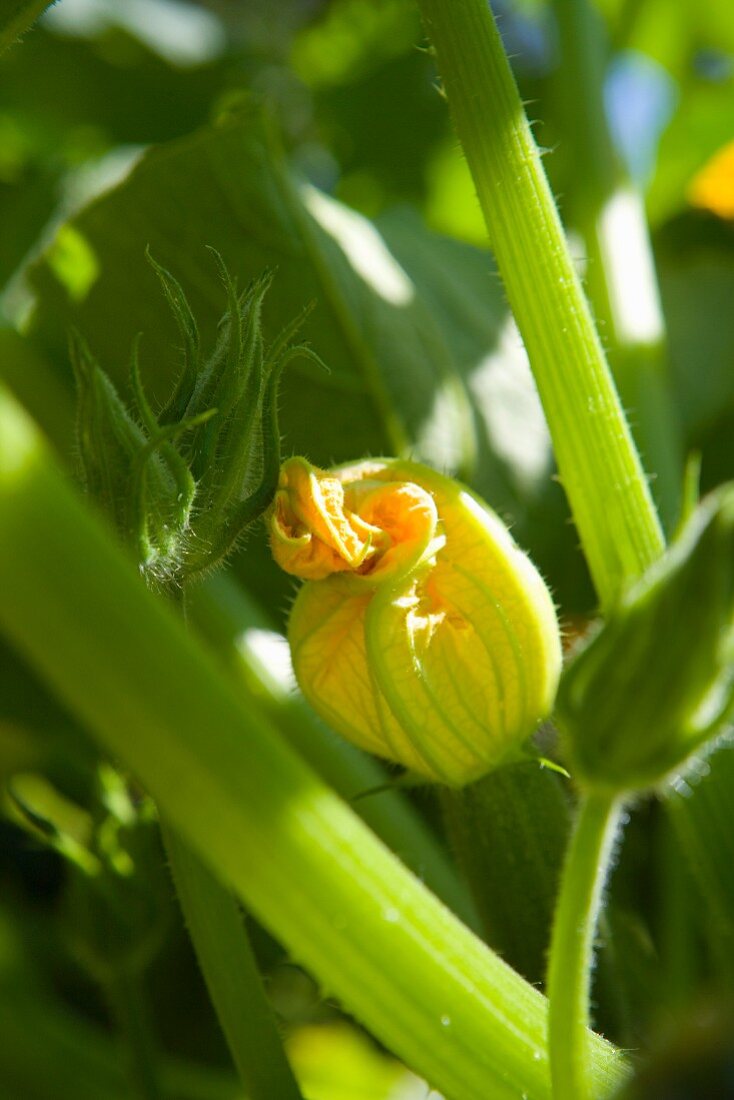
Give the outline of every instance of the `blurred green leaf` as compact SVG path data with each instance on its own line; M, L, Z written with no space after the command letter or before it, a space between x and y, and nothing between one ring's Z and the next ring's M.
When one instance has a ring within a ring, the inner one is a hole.
M3 82L0 91L0 110L25 122L32 129L42 127L46 142L46 155L58 149L68 154L80 153L94 140L98 148L118 144L142 144L180 136L208 119L211 102L228 84L231 61L220 59L183 69L167 61L130 33L113 27L93 37L70 37L41 28L4 60Z
M130 1092L120 1061L117 1045L100 1027L91 1025L80 1013L71 1011L48 996L29 995L28 990L0 990L0 1026L4 1040L0 1044L0 1076L4 1100L47 1100L51 1097L73 1096L75 1100L129 1100ZM170 1058L164 1065L166 1096L173 1100L244 1100L241 1088L230 1075L214 1069Z
M0 54L4 53L20 36L24 34L55 0L0 0Z
M663 299L671 330L671 355L678 406L690 441L698 441L722 414L734 408L734 315L730 307L734 297L734 249L730 252L702 248L695 253L683 256L662 270Z
M682 851L687 859L692 875L696 879L718 932L730 949L734 943L734 880L730 872L734 859L734 804L731 799L734 786L734 745L730 740L671 789L666 805Z
M328 145L346 176L339 186L345 189L354 185L351 175L357 173L367 176L378 196L391 201L421 200L425 189L426 163L437 141L447 136L447 120L443 104L433 84L428 58L413 47L421 41L420 31L416 28L410 46L400 57L386 59L356 80L353 74L349 84L317 91L314 97L315 109ZM393 110L396 103L401 103L401 112ZM404 124L407 117L411 120L409 128Z
M56 774L73 775L77 783L88 767L88 742L73 719L17 653L7 645L4 637L0 634L0 781L15 771L42 764Z
M0 329L0 377L33 414L51 441L62 455L69 456L74 445L74 430L75 414L73 396L69 388L69 379L60 378L46 357L29 341L10 329Z
M613 1095L616 1100L700 1100L705 1097L727 1100L732 1094L732 1081L734 1077L734 1017L730 1000L709 998L701 998L689 1007L682 1018L668 1020L652 1054L645 1060L632 1080Z
M4 166L0 163L0 220L3 230L0 240L0 288L4 285L25 255L35 243L42 228L50 216L58 199L58 181L55 172L45 165L34 163L12 166L6 162ZM0 142L8 132L0 119Z
M710 215L692 214L671 223L658 233L657 252L663 305L669 330L671 366L675 400L687 446L701 452L703 488L707 489L734 477L734 454L731 443L734 426L734 316L730 305L734 299L734 234L719 220Z
M664 0L593 0L608 22L611 36L618 48L637 50L647 54L676 75L685 73L693 55L699 50L710 49L724 52L734 50L734 13L728 0L678 0L673 4Z

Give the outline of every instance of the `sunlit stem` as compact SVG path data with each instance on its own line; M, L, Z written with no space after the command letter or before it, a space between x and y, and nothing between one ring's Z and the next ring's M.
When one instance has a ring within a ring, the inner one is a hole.
M232 891L216 878L187 842L164 821L161 826L162 838L185 923L212 1003L240 1078L250 1100L301 1100L301 1094L286 1056L273 1011L268 1001L252 948L243 913ZM169 593L181 612L184 622L188 625L188 586L183 584Z
M490 10L485 0L418 0L454 118L473 177L507 295L525 343L552 436L559 470L602 606L612 606L626 582L637 576L662 553L664 542L658 516L578 278L525 112Z

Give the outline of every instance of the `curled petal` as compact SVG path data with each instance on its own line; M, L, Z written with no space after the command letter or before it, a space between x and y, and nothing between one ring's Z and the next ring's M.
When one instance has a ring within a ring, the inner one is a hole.
M272 551L278 564L286 571L307 579L318 580L337 572L357 569L376 551L372 543L373 535L379 536L380 532L344 506L344 489L339 479L316 469L303 459L293 458L283 464L278 488L269 521Z

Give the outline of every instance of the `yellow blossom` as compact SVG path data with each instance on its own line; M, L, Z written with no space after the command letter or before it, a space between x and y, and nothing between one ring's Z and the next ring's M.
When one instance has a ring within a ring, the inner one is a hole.
M325 472L296 457L283 465L278 493L268 516L273 556L286 571L306 579L294 603L288 627L296 677L307 699L332 727L358 746L429 778L458 786L477 778L515 753L552 706L560 669L560 641L554 607L544 582L495 514L465 487L419 464L396 460L369 460Z

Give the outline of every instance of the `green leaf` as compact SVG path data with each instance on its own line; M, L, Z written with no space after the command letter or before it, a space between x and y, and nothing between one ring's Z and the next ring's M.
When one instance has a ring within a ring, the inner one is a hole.
M689 446L699 446L724 415L734 413L734 315L730 307L734 296L734 241L722 232L721 223L714 219L691 217L677 221L662 233L659 248L662 299L669 327L671 362L677 405Z
M76 166L82 158L97 156L113 146L145 144L180 136L205 123L210 116L211 105L226 84L232 60L222 58L196 67L173 64L121 26L114 26L114 9L107 7L113 17L104 25L101 20L85 34L57 33L55 27L40 25L15 49L3 57L2 103L8 118L20 124L22 142L32 160L56 169L61 165ZM129 93L133 81L136 95Z
M47 1100L52 1096L72 1096L77 1100L130 1100L130 1087L124 1076L118 1047L107 1033L67 1006L61 1008L47 996L24 988L11 990L0 987L0 1026L4 1038L0 1048L0 1079L3 1085L3 1095L10 1100ZM163 1077L167 1095L183 1100L243 1100L242 1090L232 1077L215 1069L169 1058L163 1064ZM43 1057L38 1057L39 1050L43 1050Z
M33 671L8 644L4 637L0 634L0 781L20 770L41 766L55 775L73 775L76 780L89 769L88 743L75 721Z
M534 761L506 766L461 791L445 791L442 802L450 839L459 863L469 881L483 921L487 942L531 982L539 985L545 978L546 958L559 875L569 831L570 818L567 801L557 777Z
M670 792L666 805L682 851L687 858L691 872L697 881L715 924L715 929L730 947L734 942L734 881L730 872L734 855L734 803L731 798L734 787L734 744L730 741L709 757L705 764L694 770Z
M0 378L32 413L61 455L69 456L74 449L75 423L75 413L73 393L71 389L71 369L67 379L61 378L47 357L29 341L10 329L0 329Z
M142 330L141 363L148 390L161 402L177 367L169 349L175 342L171 320L165 317L143 254L147 245L160 263L176 274L190 299L193 314L212 332L222 297L206 246L215 247L242 286L260 276L265 266L277 269L276 290L266 302L264 332L270 340L312 300L317 301L305 334L331 373L307 362L295 364L282 390L281 424L289 447L323 464L364 454L415 449L424 459L453 470L461 462L466 434L466 401L449 353L427 308L416 297L414 285L370 223L295 178L288 170L267 121L253 108L193 136L147 152L128 179L82 212L71 224L76 235L84 241L100 274L82 301L54 264L54 245L31 275L39 296L38 327L43 339L58 351L65 328L74 323L115 381L122 381L131 340Z

